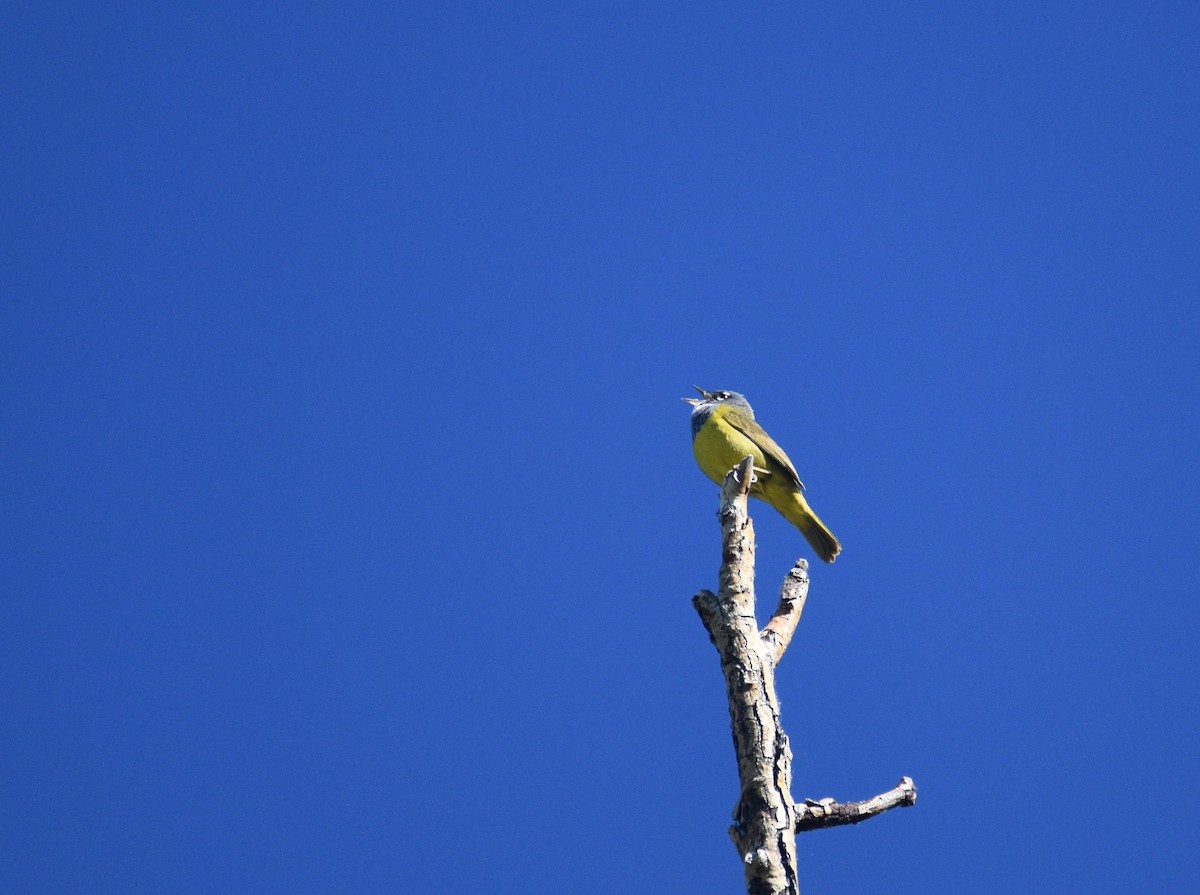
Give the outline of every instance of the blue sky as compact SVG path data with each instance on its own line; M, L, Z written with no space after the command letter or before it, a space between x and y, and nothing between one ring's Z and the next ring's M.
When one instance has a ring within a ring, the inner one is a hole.
M802 836L800 878L809 894L886 886L917 892L1193 892L1200 877L1195 565L1200 347L1200 11L1185 3L566 4L14 5L2 14L0 350L3 793L0 887L9 892L737 892L742 876L725 830L738 792L720 672L689 597L716 582L716 491L692 462L684 397L692 384L743 391L807 482L809 499L846 547L835 566L814 568L808 609L778 676L784 723L795 750L796 797L864 798L914 776L919 804L856 827ZM761 613L805 543L783 520L756 503Z

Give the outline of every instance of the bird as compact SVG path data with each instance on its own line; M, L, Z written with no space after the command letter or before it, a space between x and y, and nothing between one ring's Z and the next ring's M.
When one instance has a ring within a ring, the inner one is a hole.
M719 486L730 471L749 455L753 457L753 477L749 494L769 504L800 531L818 556L827 563L832 563L841 551L841 544L810 507L803 494L804 486L788 456L757 422L752 407L742 394L725 390L709 391L693 386L701 394L700 398L682 398L692 406L691 423L693 450L698 467Z

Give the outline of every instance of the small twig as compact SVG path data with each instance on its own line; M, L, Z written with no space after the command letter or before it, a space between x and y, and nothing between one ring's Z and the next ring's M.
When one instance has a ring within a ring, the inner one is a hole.
M822 828L844 825L855 824L896 807L914 806L916 799L916 788L911 778L903 777L899 784L890 791L860 802L838 803L831 798L816 801L809 799L798 805L795 831L799 833Z
M781 587L780 602L772 618L761 632L761 638L771 652L772 663L778 664L791 641L801 616L807 598L809 585L807 560L803 559L798 560L786 576Z

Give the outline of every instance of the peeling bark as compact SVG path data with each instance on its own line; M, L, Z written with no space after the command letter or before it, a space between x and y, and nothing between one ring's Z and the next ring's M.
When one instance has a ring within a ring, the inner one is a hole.
M692 601L719 654L725 680L741 789L729 833L743 862L747 891L753 895L799 895L795 834L822 827L856 823L896 806L914 804L916 793L911 778L904 777L897 789L863 802L840 804L828 799L796 805L791 793L792 753L780 723L774 676L776 667L792 639L808 595L807 561L800 559L784 580L778 607L770 622L759 632L755 615L753 526L747 511L747 497L752 474L752 458L748 457L727 476L722 487L719 515L724 540L718 594L703 589Z

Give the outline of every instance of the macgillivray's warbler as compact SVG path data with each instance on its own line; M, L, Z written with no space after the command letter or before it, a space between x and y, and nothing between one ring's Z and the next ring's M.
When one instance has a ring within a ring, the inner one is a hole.
M729 391L707 391L694 386L702 397L682 399L693 405L691 420L694 455L701 470L720 486L729 471L748 456L753 456L754 478L749 493L771 505L800 531L820 558L828 563L832 563L842 549L840 543L811 509L802 493L804 488L792 463L785 453L756 421L753 410L744 395Z

